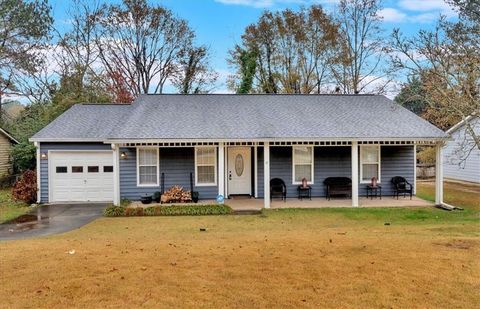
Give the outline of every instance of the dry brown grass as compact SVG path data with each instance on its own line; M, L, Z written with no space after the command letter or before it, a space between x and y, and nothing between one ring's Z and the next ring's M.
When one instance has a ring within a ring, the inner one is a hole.
M480 302L480 232L477 220L470 221L463 218L448 224L415 218L413 222L391 220L392 225L384 226L385 219L370 214L382 214L381 210L373 210L360 219L349 216L347 210L299 211L271 211L262 216L180 217L106 218L98 220L78 230L46 238L0 243L0 307L7 307L288 307L373 308L475 308ZM455 214L437 210L427 210L440 215ZM207 227L207 232L200 232L199 227ZM77 251L72 255L66 253L72 249ZM398 210L389 210L390 216Z
M435 226L409 227L380 225L373 229L355 225L349 228L345 223L317 218L318 223L274 215L266 217L145 218L101 219L80 230L62 235L41 239L0 243L1 270L0 299L5 307L87 307L136 306L235 307L308 306L365 308L416 307L472 308L479 303L480 275L478 260L480 245L477 237L452 237ZM200 226L208 226L208 232L198 232ZM77 250L73 256L65 252L71 249Z

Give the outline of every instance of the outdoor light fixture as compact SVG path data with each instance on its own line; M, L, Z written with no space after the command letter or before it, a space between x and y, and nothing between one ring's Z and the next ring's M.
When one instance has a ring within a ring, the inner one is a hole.
M40 159L47 159L48 155L47 157L47 153L41 153L40 157L42 158Z
M126 159L127 157L127 156L126 152L122 152L120 155L121 159Z

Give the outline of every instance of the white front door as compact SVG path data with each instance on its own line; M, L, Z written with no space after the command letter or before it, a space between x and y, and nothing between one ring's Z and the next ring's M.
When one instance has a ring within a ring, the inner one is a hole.
M228 169L227 173L228 177L228 194L231 195L242 194L251 195L251 189L252 185L251 178L251 151L250 147L228 147Z
M49 155L49 174L50 202L105 202L113 200L113 151L96 151L94 152L51 152Z

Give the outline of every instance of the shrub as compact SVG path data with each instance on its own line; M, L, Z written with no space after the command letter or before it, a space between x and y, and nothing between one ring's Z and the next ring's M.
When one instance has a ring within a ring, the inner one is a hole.
M228 206L224 205L177 205L172 206L153 206L145 208L139 207L123 208L125 207L110 206L105 210L104 215L112 217L121 216L189 216L212 215L224 215L232 213L232 209Z
M125 216L125 212L126 208L119 206L110 205L110 206L105 209L104 212L104 216L109 217L116 217Z
M155 213L156 207L148 207L143 210L143 215L146 216L155 216Z
M15 184L12 190L12 195L15 201L20 200L24 202L29 204L35 202L37 198L37 180L36 173L30 170L26 170L21 176Z
M129 206L131 203L132 202L128 199L125 198L121 199L120 206L125 207Z
M21 173L35 168L36 162L36 147L32 144L28 142L23 142L16 145L12 148L11 154L15 173Z
M229 214L233 211L231 208L225 205L188 205L182 206L160 206L160 215L167 216L186 216L209 215L222 215Z
M126 216L143 216L143 208L141 207L133 207L131 208L127 207L125 213Z

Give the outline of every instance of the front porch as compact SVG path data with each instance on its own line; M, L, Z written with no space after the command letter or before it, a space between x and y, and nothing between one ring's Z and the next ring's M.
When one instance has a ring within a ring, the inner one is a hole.
M306 209L325 208L333 208L352 207L351 199L343 199L341 198L328 200L322 197L318 197L311 200L305 199L301 200L296 198L288 198L285 202L278 199L273 199L270 204L270 209L302 208ZM386 207L423 207L434 206L434 203L422 199L414 196L412 199L400 197L398 200L390 196L385 196L381 199L377 198L372 199L364 197L359 198L359 208ZM244 211L261 210L264 206L264 200L260 198L242 198L225 199L225 204L229 206L235 211ZM130 207L147 207L159 205L167 206L170 205L186 205L181 203L167 204L142 204L138 201L131 203ZM217 204L216 200L202 200L196 205L208 205Z
M275 199L270 202L270 209L300 208L310 209L319 208L333 208L352 207L352 203L351 199L334 199L328 200L324 198L316 198L300 200L296 198L287 198L286 202ZM412 200L403 197L398 199L388 196L381 199L372 199L364 197L359 198L359 208L382 207L417 207L434 206L434 203L416 197L412 197ZM230 199L225 201L225 204L229 206L235 211L258 210L264 208L264 203L263 199L253 199Z
M121 175L115 175L123 180L116 182L115 205L123 198L136 201L142 193L151 194L156 191L163 191L176 185L198 192L202 204L216 204L216 198L225 198L225 203L236 210L253 210L265 208L311 208L334 207L385 207L430 206L434 204L415 197L411 200L402 197L398 200L393 198L393 186L390 180L396 176L402 176L410 183L415 196L416 177L415 172L416 144L436 145L438 157L441 151L441 144L433 141L334 141L327 142L316 141L297 142L250 142L160 143L129 143L113 145L115 160ZM329 177L341 177L350 179L351 191L346 194L349 198L335 198L329 201L325 199L326 191L325 180ZM153 174L148 176L154 180L152 184L145 185L139 182L145 177L139 174L140 170L139 151L150 150ZM366 187L374 175L383 189L383 199L366 200ZM269 200L272 179L281 179L284 183L286 202L275 199ZM297 190L302 178L307 179L313 200L297 200ZM441 160L438 160L439 171L436 184L437 194L435 204L440 205L442 201L442 187ZM372 158L368 160L363 151L370 150Z

